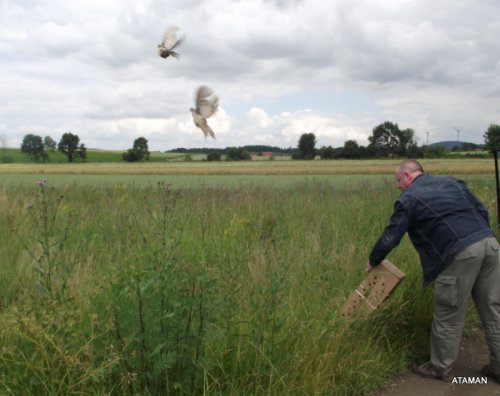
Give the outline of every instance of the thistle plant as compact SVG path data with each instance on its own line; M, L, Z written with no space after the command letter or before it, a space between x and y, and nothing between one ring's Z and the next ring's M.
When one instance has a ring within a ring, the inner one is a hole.
M26 251L35 263L34 270L37 275L37 281L38 291L47 296L52 300L63 301L67 299L67 289L71 271L76 263L75 258L65 256L64 245L68 238L68 234L71 223L68 219L64 224L59 212L64 196L60 194L52 187L48 187L45 178L37 181L38 188L33 201L28 207L31 230L33 234L31 240L21 239Z

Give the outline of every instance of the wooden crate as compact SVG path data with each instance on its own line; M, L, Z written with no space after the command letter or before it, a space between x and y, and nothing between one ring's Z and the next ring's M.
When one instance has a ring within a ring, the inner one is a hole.
M368 272L366 276L359 286L349 297L342 309L341 313L343 318L349 319L354 315L361 313L371 312L378 308L389 296L395 289L405 276L405 274L387 260L383 260L381 263Z

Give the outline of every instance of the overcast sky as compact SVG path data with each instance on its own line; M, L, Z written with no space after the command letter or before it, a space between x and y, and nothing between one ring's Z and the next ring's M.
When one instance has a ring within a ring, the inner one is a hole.
M414 128L419 145L445 140L456 140L483 143L483 134L490 124L500 122L500 0L97 0L0 0L0 137L2 146L19 147L24 135L31 133L59 140L64 132L76 133L88 148L127 149L138 136L148 139L150 150L167 150L179 147L221 147L260 144L296 148L301 133L314 132L318 146L342 146L347 139L365 146L374 126L386 121L398 123L401 129ZM201 130L194 126L189 109L194 105L194 90L202 84L211 87L220 98L219 112L208 120L218 140L205 139ZM158 57L157 50L166 26L178 25L186 40L177 49L180 59Z

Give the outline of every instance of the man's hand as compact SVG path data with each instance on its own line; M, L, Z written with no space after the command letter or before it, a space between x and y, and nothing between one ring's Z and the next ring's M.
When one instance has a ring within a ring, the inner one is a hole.
M368 272L372 270L375 267L371 265L370 260L367 261L367 262L365 271Z

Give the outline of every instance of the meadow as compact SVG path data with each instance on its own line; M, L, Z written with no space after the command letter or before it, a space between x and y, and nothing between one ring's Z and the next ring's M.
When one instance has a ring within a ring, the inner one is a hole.
M87 157L84 162L89 163L108 163L123 162L122 154L127 150L110 150L92 149L90 148L86 150ZM0 148L0 163L31 163L33 162L29 155L22 152L17 148ZM186 154L154 151L150 153L150 162L156 162L179 161L186 161ZM47 153L49 157L49 163L56 164L62 164L68 162L67 156L57 150L49 150ZM195 161L205 159L207 155L201 154L192 154L189 159ZM78 163L82 163L82 159L77 158L74 160Z
M408 275L382 308L367 316L345 321L338 312L348 296L362 279L369 250L386 224L398 193L392 175L397 160L392 161L270 161L240 164L134 164L105 164L37 165L2 164L0 172L0 394L80 395L190 395L194 394L253 395L365 395L386 382L391 375L405 371L408 364L426 358L431 317L432 290L423 288L418 258L407 237L388 258ZM428 171L462 176L488 207L494 222L496 203L492 160L456 160L447 162L422 161ZM470 313L469 327L478 320Z

